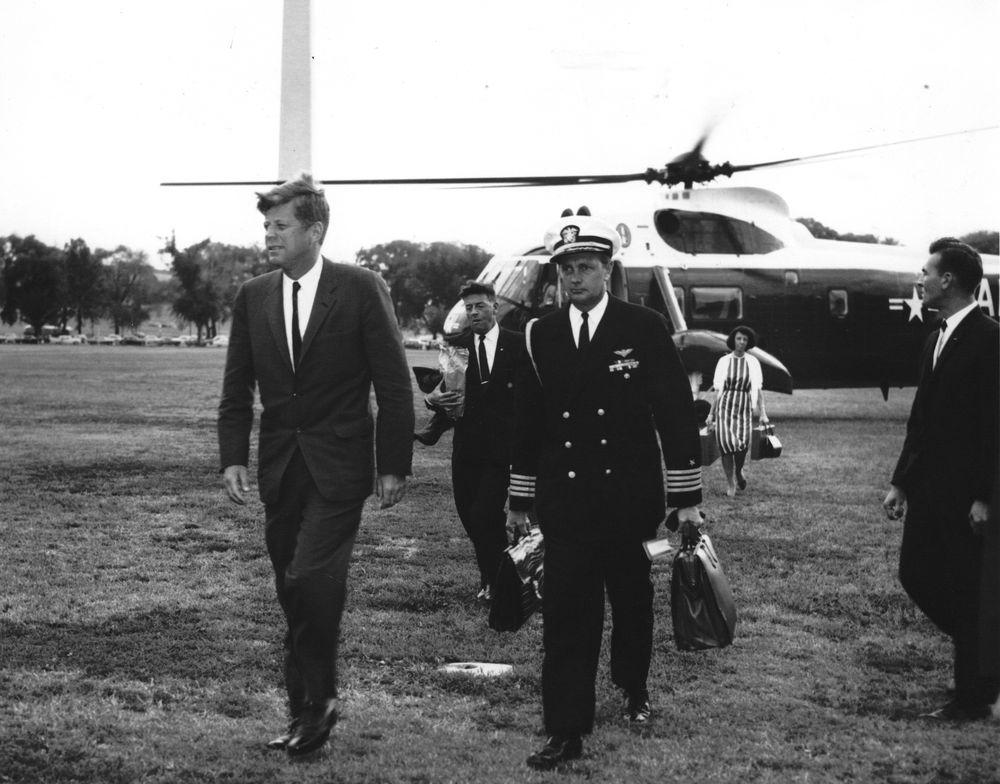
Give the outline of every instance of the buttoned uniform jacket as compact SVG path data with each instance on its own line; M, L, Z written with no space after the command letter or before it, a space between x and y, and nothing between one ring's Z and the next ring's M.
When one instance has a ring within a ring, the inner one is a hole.
M257 277L241 285L235 300L218 421L221 466L248 465L255 385L259 392L261 407L258 465L259 496L267 504L278 502L282 477L295 449L299 449L322 497L332 501L362 499L373 491L376 453L378 474L410 475L414 416L409 372L402 341L385 282L372 271L324 259L313 307L304 331L298 370L293 368L283 316L282 272L278 270ZM378 408L377 425L369 401L373 386Z
M609 297L607 308L584 356L580 356L574 341L567 307L530 324L528 352L534 360L522 363L516 397L515 440L511 474L510 509L528 511L533 505L544 535L592 542L609 538L640 541L652 537L665 514L665 503L682 508L701 503L700 443L688 379L664 318L654 311ZM667 491L664 495L663 464L667 470Z
M998 470L998 438L1000 367L997 323L976 308L961 321L942 350L935 368L932 360L938 337L937 330L929 335L922 354L920 375L907 426L906 437L891 482L906 491L921 483L930 482L954 500L963 522L973 500L989 501L993 496Z
M458 459L465 450L474 451L510 468L516 372L524 354L524 334L500 328L489 381L483 385L479 380L478 347L479 336L471 332L456 340L455 344L469 350L469 363L466 376L465 404L462 416L456 421L453 442L453 453Z

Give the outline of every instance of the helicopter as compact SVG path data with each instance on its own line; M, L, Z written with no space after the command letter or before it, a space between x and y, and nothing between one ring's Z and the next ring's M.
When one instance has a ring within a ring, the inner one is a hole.
M923 306L915 280L927 254L897 246L814 238L805 226L792 218L784 198L762 187L710 186L714 180L747 171L866 151L883 145L750 164L712 163L702 154L707 134L691 149L660 168L621 174L553 176L322 180L325 185L460 185L478 187L562 186L640 181L661 186L648 212L599 216L618 229L623 248L613 261L609 286L611 295L659 311L666 319L686 369L694 396L710 389L717 359L728 352L725 336L738 325L751 326L758 335L758 346L750 351L762 364L764 389L791 394L793 389L877 387L886 400L890 389L916 385L918 368L915 360L928 333L936 327L937 315ZM565 301L557 271L544 247L533 243L512 254L494 255L476 279L493 285L498 297L498 321L504 327L522 332L527 321L561 307ZM977 293L979 305L991 317L998 318L1000 257L982 253L985 275ZM452 306L444 322L445 340L466 330L463 302ZM905 144L941 137L937 136L892 143ZM258 182L217 184L266 185Z
M923 306L914 278L927 254L897 246L815 239L804 225L792 219L786 201L777 194L759 187L695 187L744 171L863 151L873 147L743 165L709 163L702 153L706 138L661 168L628 174L566 177L485 178L474 183L509 186L593 184L639 180L664 185L647 213L603 217L618 229L623 248L613 262L609 287L612 295L659 311L667 320L696 395L710 388L717 358L727 352L726 335L738 325L752 326L760 338L752 352L762 364L765 389L791 394L793 388L878 387L887 400L889 388L914 386L918 376L916 358L928 332L936 327L937 315ZM544 247L532 244L514 255L494 256L476 279L493 285L498 297L498 319L505 328L522 330L527 321L559 307L564 302L559 277ZM999 257L983 253L984 278L976 295L980 306L989 316L997 318ZM449 312L443 328L446 338L464 330L464 309L460 301Z

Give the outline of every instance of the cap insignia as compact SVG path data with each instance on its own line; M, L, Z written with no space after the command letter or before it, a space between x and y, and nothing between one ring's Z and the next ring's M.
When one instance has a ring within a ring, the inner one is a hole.
M564 243L572 243L576 241L579 234L579 227L575 225L568 225L561 230L560 235Z

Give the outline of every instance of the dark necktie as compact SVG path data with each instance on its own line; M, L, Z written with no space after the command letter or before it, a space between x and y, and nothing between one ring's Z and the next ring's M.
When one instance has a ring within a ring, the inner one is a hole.
M301 352L302 341L299 323L298 300L298 293L301 287L300 282L294 281L292 288L292 342L293 364L294 368L298 369Z
M580 353L586 352L589 347L590 341L590 335L588 321L589 314L586 312L581 312L582 322L580 329L578 341L578 349Z
M940 324L940 330L933 357L932 367L936 367L936 365L944 345L944 337L947 326L946 320L942 320Z
M481 383L485 383L489 381L490 374L485 346L485 336L479 336L478 360Z

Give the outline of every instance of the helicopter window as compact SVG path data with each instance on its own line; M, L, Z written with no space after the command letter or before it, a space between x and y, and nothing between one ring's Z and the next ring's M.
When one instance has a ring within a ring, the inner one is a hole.
M692 287L690 292L691 296L691 316L693 320L739 320L743 318L742 297L742 290L736 287Z
M656 213L654 222L659 235L669 246L678 251L693 254L705 253L738 255L751 254L765 254L782 248L783 244L779 239L751 223L719 214L668 210L661 210Z
M845 318L848 314L848 295L847 290L831 289L828 296L830 314L837 318Z

